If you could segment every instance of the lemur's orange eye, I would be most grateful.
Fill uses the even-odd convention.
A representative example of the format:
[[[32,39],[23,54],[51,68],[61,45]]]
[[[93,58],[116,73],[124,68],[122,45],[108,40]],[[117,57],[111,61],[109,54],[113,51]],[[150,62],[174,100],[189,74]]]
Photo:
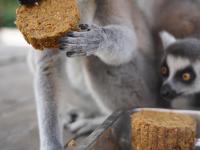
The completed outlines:
[[[187,81],[191,80],[191,74],[189,73],[185,73],[182,75],[182,79],[185,81]]]
[[[168,74],[168,68],[164,66],[160,68],[162,69],[160,70],[161,72],[162,77],[163,76],[167,76]]]

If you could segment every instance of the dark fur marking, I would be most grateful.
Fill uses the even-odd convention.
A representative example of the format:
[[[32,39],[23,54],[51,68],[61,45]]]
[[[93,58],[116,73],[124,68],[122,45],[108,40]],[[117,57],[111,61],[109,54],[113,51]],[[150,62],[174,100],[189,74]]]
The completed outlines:
[[[173,55],[177,57],[181,57],[186,58],[193,62],[200,59],[200,40],[189,38],[191,39],[187,39],[181,40],[178,42],[168,47],[166,52],[168,53],[166,54],[170,54]]]
[[[182,83],[186,85],[191,85],[194,81],[196,77],[196,74],[192,66],[189,66],[185,68],[178,71],[177,72],[175,75],[175,80]],[[191,75],[191,79],[188,81],[183,81],[182,79],[182,75],[185,73],[189,73]]]
[[[49,70],[49,66],[45,66],[47,67],[44,67],[43,71],[45,72]]]

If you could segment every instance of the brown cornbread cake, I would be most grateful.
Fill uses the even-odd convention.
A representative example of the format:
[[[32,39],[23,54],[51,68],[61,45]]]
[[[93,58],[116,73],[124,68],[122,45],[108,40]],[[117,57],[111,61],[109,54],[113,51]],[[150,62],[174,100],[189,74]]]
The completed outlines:
[[[134,150],[194,150],[196,132],[196,128],[197,124],[195,120],[189,116],[180,114],[172,113],[161,112],[147,111],[143,111],[136,113],[131,116],[132,122],[131,124],[132,128],[132,145]]]
[[[40,0],[38,5],[30,6],[20,6],[16,11],[16,24],[19,30],[21,31],[25,38],[27,42],[31,44],[34,48],[42,50],[42,49],[47,48],[58,48],[58,42],[59,38],[63,36],[67,33],[71,31],[77,30],[80,18],[79,12],[76,0]]]

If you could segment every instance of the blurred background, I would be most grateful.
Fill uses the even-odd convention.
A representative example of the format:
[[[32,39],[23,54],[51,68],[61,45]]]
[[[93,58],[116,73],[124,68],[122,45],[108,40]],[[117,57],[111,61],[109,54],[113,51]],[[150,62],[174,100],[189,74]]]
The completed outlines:
[[[24,40],[22,36],[15,27],[14,20],[15,22],[15,12],[18,5],[17,0],[0,0],[0,54],[1,52],[0,59],[0,146],[2,150],[34,150],[38,149],[38,136],[37,121],[36,116],[35,107],[32,84],[32,76],[29,71],[26,61],[26,57],[28,50],[29,46]]]
[[[13,23],[15,19],[15,12],[16,8],[18,5],[17,1],[15,0],[1,0],[0,3],[0,23],[1,23],[0,25],[2,26],[11,27],[15,27],[14,23]]]

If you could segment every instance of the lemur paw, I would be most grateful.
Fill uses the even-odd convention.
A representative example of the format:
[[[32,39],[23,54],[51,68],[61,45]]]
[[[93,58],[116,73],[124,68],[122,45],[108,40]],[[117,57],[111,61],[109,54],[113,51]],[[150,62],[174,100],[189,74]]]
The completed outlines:
[[[77,121],[71,123],[66,126],[68,130],[69,130],[73,133],[78,137],[89,134],[94,130],[105,120],[107,116],[99,116],[95,118],[80,118],[76,120]]]
[[[79,56],[86,56],[94,54],[99,48],[101,48],[103,42],[106,41],[106,35],[103,28],[95,25],[93,25],[82,24],[79,26],[81,30],[80,32],[72,32],[68,33],[68,35],[60,39],[60,49],[65,51],[68,53],[66,53],[68,57]]]

